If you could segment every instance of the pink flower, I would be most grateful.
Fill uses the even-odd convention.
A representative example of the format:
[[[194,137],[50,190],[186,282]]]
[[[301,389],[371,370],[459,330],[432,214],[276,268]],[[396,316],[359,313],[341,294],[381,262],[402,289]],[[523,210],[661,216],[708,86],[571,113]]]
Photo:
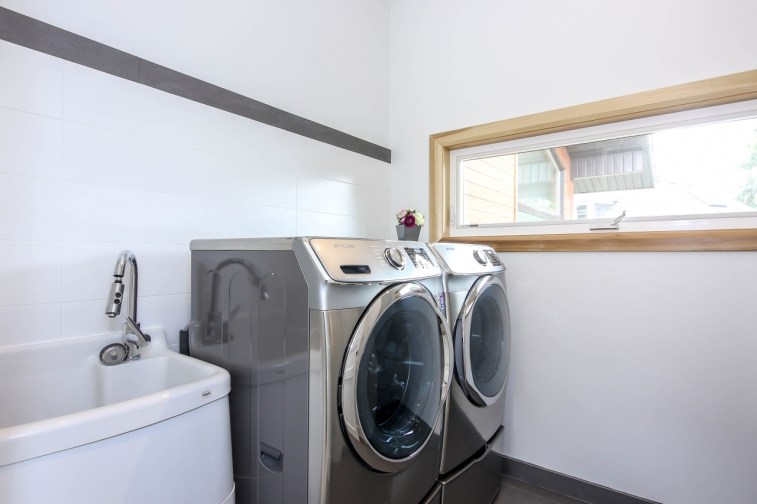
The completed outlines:
[[[396,216],[398,225],[403,225],[407,227],[422,227],[425,223],[425,219],[422,213],[410,208],[406,208],[399,211]]]

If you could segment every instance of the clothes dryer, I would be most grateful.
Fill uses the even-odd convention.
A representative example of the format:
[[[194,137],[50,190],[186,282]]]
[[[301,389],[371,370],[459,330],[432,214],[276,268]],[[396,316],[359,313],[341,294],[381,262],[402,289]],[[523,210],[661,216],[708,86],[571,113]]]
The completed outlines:
[[[443,450],[437,496],[443,502],[492,502],[501,485],[501,470],[498,456],[491,452],[503,432],[505,392],[509,366],[510,340],[510,317],[505,284],[505,267],[492,247],[452,243],[436,243],[432,247],[443,269],[449,322],[453,329],[455,365],[450,395],[445,407],[445,418],[443,434]]]
[[[451,336],[444,312],[441,267],[428,246],[423,243],[332,238],[192,240],[192,292],[190,338],[190,354],[229,369],[232,380],[230,399],[233,461],[238,504],[311,504],[368,503],[417,504],[435,484],[441,459],[441,419],[453,368]]]

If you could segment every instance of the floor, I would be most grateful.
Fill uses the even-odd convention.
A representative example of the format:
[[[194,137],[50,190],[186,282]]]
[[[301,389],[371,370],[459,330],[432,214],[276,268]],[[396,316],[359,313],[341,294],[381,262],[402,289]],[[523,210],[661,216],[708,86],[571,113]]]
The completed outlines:
[[[501,490],[492,504],[582,504],[585,502],[554,493],[509,477],[504,477]]]

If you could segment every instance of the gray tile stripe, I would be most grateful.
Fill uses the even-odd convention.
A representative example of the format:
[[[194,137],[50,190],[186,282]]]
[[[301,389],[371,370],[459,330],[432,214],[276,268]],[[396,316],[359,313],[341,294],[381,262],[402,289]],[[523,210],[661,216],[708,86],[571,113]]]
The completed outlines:
[[[10,10],[0,6],[0,39],[57,57],[166,92],[331,145],[389,163],[391,162],[391,150],[247,97],[173,70]]]

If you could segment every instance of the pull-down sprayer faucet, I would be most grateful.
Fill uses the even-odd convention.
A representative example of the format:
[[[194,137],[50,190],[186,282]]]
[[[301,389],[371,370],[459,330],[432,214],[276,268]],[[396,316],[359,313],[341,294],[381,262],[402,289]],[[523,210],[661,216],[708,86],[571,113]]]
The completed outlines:
[[[133,252],[129,250],[125,250],[118,256],[113,274],[115,278],[110,290],[106,303],[105,313],[108,317],[113,318],[120,314],[123,301],[124,285],[123,280],[127,263],[130,268],[128,304],[128,314],[123,325],[123,343],[127,351],[126,360],[136,359],[140,357],[140,349],[150,343],[150,336],[143,333],[137,320],[138,268],[136,258]]]

